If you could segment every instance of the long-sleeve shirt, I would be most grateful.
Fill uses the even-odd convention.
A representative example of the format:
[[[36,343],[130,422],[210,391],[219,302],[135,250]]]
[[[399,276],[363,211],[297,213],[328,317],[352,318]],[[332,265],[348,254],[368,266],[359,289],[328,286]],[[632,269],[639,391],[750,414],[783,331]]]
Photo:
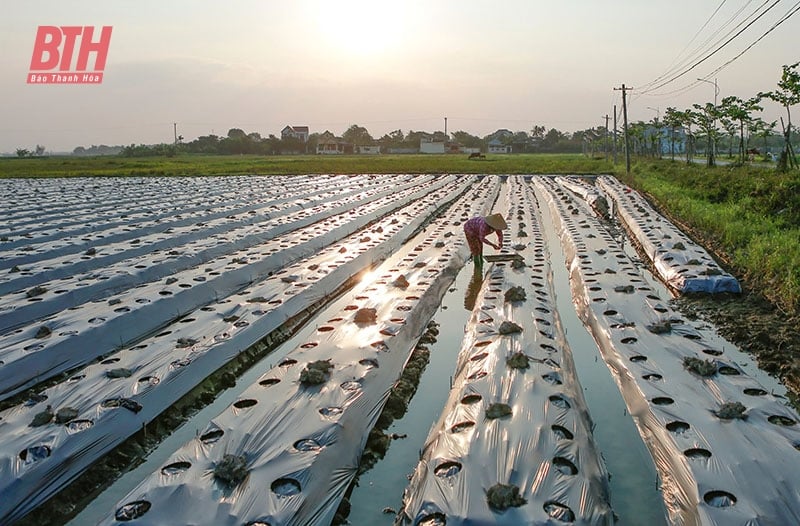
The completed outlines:
[[[486,223],[485,217],[477,216],[466,221],[463,226],[466,237],[472,254],[474,255],[482,253],[482,244],[488,242],[486,237],[493,232],[497,232],[498,239],[502,244],[502,235],[501,231],[496,231]]]

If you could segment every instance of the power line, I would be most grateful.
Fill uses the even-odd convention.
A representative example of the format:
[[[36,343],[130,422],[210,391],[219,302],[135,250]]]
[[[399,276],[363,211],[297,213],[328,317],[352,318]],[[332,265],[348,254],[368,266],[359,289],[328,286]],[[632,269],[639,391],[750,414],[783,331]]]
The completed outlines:
[[[651,88],[641,91],[640,94],[646,94],[661,88],[673,82],[684,75],[688,73],[720,51],[732,41],[765,15],[782,0],[775,0],[769,7],[724,42],[701,59],[679,73]]]
[[[699,35],[704,30],[726,2],[728,0],[723,0],[717,7],[711,15],[695,34],[681,51],[677,54],[672,63],[668,66],[666,71],[652,81],[644,85],[642,89],[645,89],[651,85],[659,81],[671,73],[675,69],[682,67],[683,61],[679,62],[679,58],[683,55]],[[696,52],[694,52],[685,59],[687,62],[689,59]]]
[[[746,47],[739,53],[729,60],[705,76],[705,78],[711,77],[718,73],[728,66],[743,55],[769,34],[800,10],[800,1],[798,1],[776,22],[753,42]],[[701,82],[697,80],[685,86],[672,91],[652,94],[656,96],[666,96],[680,94],[688,91],[697,86]],[[651,93],[649,91],[644,93]]]
[[[708,75],[706,76],[711,76],[717,73],[726,67],[734,61],[743,55],[753,47],[775,29],[784,22],[799,11],[800,11],[800,1],[798,1],[786,14],[757,39],[738,54]]]
[[[688,64],[697,57],[701,56],[733,33],[750,19],[758,14],[770,0],[765,0],[754,10],[731,29],[723,33],[745,10],[754,0],[750,0],[737,10],[698,47],[686,61]],[[718,38],[721,33],[723,35]]]

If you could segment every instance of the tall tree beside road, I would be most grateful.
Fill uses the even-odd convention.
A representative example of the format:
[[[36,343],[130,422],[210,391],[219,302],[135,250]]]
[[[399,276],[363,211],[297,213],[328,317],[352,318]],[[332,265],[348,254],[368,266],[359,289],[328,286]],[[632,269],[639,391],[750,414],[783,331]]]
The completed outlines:
[[[787,112],[787,122],[784,128],[785,146],[778,164],[778,169],[783,170],[790,168],[798,168],[798,163],[792,148],[790,137],[792,125],[791,120],[790,107],[800,103],[800,73],[798,70],[799,62],[789,65],[783,65],[781,79],[777,82],[778,89],[773,91],[759,93],[759,98],[768,98],[784,106]]]
[[[768,146],[767,139],[772,136],[777,125],[777,121],[767,122],[757,116],[756,118],[752,119],[748,128],[748,133],[752,136],[757,136],[763,138],[764,144],[764,149],[762,154],[766,156],[768,152]]]
[[[705,105],[693,104],[694,111],[688,110],[693,122],[706,136],[708,140],[707,153],[707,166],[712,167],[716,165],[715,160],[715,146],[718,134],[716,122],[718,115],[717,107],[712,103],[706,103]]]
[[[757,97],[746,101],[736,96],[730,96],[722,99],[720,110],[721,115],[730,119],[738,124],[739,132],[739,163],[744,164],[746,157],[745,139],[744,136],[745,128],[752,120],[752,113],[755,111],[762,111],[763,109],[758,103],[760,99]]]
[[[669,138],[670,144],[671,160],[675,161],[675,145],[676,133],[678,129],[683,127],[685,122],[685,118],[682,112],[672,107],[667,107],[663,120],[663,124],[669,128],[670,132]]]

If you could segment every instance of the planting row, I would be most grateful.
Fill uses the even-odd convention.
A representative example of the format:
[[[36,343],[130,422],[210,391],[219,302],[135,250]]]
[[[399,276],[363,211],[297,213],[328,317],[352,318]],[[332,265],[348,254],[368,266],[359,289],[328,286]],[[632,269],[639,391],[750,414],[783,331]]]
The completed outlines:
[[[617,211],[626,228],[650,259],[658,276],[671,288],[683,293],[697,292],[714,293],[727,292],[738,293],[742,291],[737,280],[719,267],[706,250],[694,242],[677,227],[657,212],[641,195],[611,176],[602,176],[597,179],[599,185],[613,200]]]
[[[146,229],[162,221],[172,221],[175,215],[189,216],[205,213],[210,209],[232,213],[246,212],[256,204],[263,201],[291,197],[302,197],[312,190],[307,178],[295,176],[278,176],[266,178],[223,177],[201,178],[137,178],[46,180],[26,179],[5,181],[0,201],[9,205],[3,214],[5,221],[0,235],[7,238],[8,248],[48,240],[56,241],[60,238],[81,233],[95,235],[118,226],[136,222]],[[326,181],[320,177],[324,187],[336,180],[342,186],[348,186],[348,180],[337,176]],[[288,191],[282,197],[280,189]]]
[[[486,179],[430,226],[376,269],[352,292],[346,295],[349,304],[317,326],[316,336],[290,351],[282,361],[241,394],[241,398],[216,418],[195,439],[181,447],[165,464],[125,497],[104,523],[130,522],[144,524],[162,523],[265,524],[328,525],[357,470],[364,444],[413,348],[467,256],[464,238],[458,235],[459,223],[488,209],[497,192],[497,181]]]
[[[523,260],[491,265],[486,277],[476,268],[472,283],[481,286],[458,358],[451,392],[438,422],[434,425],[422,451],[422,457],[404,497],[404,507],[396,524],[418,525],[499,524],[578,524],[611,525],[615,520],[608,501],[608,476],[593,442],[589,416],[555,306],[549,256],[536,212],[535,198],[520,178],[512,178],[500,206],[510,226],[509,251],[522,255]]]
[[[652,291],[623,250],[593,215],[573,203],[571,196],[546,178],[535,178],[535,186],[540,202],[547,203],[560,231],[570,273],[578,313],[588,327],[618,383],[629,410],[657,466],[670,522],[677,524],[800,524],[800,499],[791,482],[800,468],[798,415],[780,399],[770,394],[720,349],[713,347]]]
[[[0,399],[5,399],[41,381],[114,351],[164,327],[168,323],[192,310],[242,289],[254,281],[276,272],[288,263],[310,254],[341,238],[354,232],[391,211],[414,201],[454,179],[450,177],[418,184],[351,208],[345,213],[330,216],[323,220],[294,232],[289,223],[284,227],[290,233],[262,240],[261,244],[225,253],[202,265],[177,272],[162,282],[143,283],[112,296],[69,307],[38,323],[30,323],[0,337]],[[52,309],[63,308],[59,295],[54,290],[42,303],[56,302]],[[65,300],[69,302],[70,292],[62,288]]]
[[[407,189],[411,181],[401,179],[393,184],[388,183],[367,185],[363,182],[350,186],[323,188],[304,188],[309,194],[295,197],[273,190],[274,195],[254,196],[245,211],[236,207],[237,215],[229,206],[213,207],[206,205],[203,209],[188,213],[181,209],[172,211],[169,220],[138,221],[129,220],[112,229],[95,229],[91,235],[62,236],[39,243],[29,243],[0,260],[0,267],[9,269],[0,275],[0,293],[14,292],[27,294],[32,288],[47,281],[79,281],[99,277],[120,279],[120,274],[140,283],[162,278],[170,272],[200,263],[217,254],[254,244],[287,230],[287,226],[296,227],[311,224],[333,213],[343,213],[364,202],[384,197],[396,187]],[[0,305],[0,312],[13,310],[13,305]],[[38,293],[26,298],[30,302],[40,301]],[[169,264],[153,265],[151,260],[156,258]],[[11,242],[0,245],[7,249]]]
[[[323,302],[347,281],[365,268],[389,256],[437,210],[463,193],[472,181],[467,178],[430,191],[405,207],[341,241],[321,249],[311,257],[287,266],[272,276],[244,290],[197,309],[158,333],[72,376],[65,382],[32,396],[29,400],[0,414],[0,430],[7,439],[3,444],[0,455],[4,501],[0,520],[19,518],[42,502],[105,453],[141,428],[214,371],[303,311]]]

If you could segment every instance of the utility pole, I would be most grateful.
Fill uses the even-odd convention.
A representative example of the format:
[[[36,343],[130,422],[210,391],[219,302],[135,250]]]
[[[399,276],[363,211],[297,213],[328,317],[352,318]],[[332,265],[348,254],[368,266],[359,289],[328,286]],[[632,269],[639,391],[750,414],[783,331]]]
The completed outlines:
[[[605,133],[604,142],[605,160],[608,161],[609,154],[608,149],[608,144],[609,128],[608,123],[609,125],[609,117],[607,114],[604,116],[605,120]]]
[[[177,145],[177,140],[178,142],[177,135],[177,123],[173,123],[174,133],[174,145]]]
[[[614,90],[622,90],[623,112],[623,129],[625,141],[626,169],[626,173],[630,175],[630,150],[628,128],[627,112],[626,99],[626,92],[633,89],[632,87],[626,87],[624,83],[623,83],[620,88],[614,88]]]
[[[613,162],[615,166],[617,162],[617,131],[618,127],[617,122],[617,107],[615,104],[613,107],[614,124],[613,122],[613,145],[612,143]]]
[[[447,130],[447,117],[444,117],[444,127],[445,141],[449,140],[448,139]]]

